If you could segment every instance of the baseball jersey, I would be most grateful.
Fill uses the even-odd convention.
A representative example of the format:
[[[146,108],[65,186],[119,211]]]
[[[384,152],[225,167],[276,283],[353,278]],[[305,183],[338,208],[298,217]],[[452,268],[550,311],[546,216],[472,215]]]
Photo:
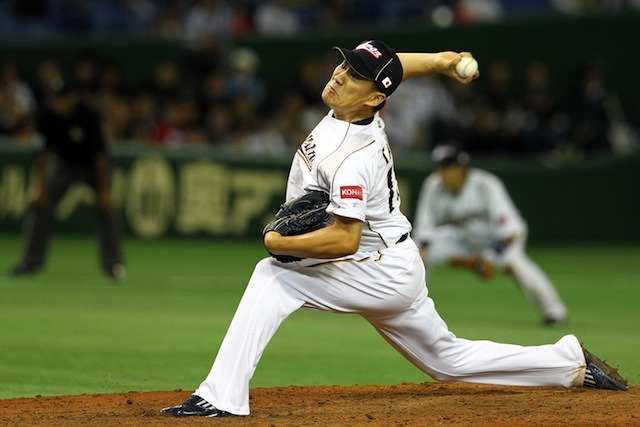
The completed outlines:
[[[508,194],[506,189],[498,177],[484,170],[470,168],[464,185],[457,195],[444,188],[441,178],[438,173],[433,173],[427,177],[422,187],[417,206],[413,239],[420,243],[428,242],[435,229],[444,226],[454,226],[464,231],[470,242],[480,242],[489,239],[501,239],[526,233],[526,225]]]
[[[332,109],[312,131],[295,154],[288,180],[286,199],[290,200],[312,190],[321,190],[329,193],[331,201],[327,211],[333,214],[358,220],[364,223],[359,251],[364,252],[376,251],[393,245],[402,236],[411,231],[411,226],[408,220],[400,211],[400,200],[392,156],[384,129],[384,123],[377,112],[372,118],[358,122],[350,123],[334,118]]]

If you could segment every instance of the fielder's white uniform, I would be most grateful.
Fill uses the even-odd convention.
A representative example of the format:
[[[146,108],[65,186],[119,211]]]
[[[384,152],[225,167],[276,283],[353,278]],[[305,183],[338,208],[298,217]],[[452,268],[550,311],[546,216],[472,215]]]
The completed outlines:
[[[331,312],[359,314],[369,321],[388,342],[417,367],[435,379],[511,385],[583,385],[585,361],[581,347],[575,336],[567,335],[555,344],[531,347],[461,339],[451,333],[436,311],[425,286],[425,270],[417,248],[411,238],[401,239],[412,227],[401,212],[393,163],[384,131],[384,124],[377,113],[370,123],[357,124],[336,120],[330,111],[313,131],[297,152],[291,168],[286,196],[288,200],[314,189],[327,191],[331,197],[330,212],[363,221],[364,225],[360,248],[355,254],[335,260],[308,259],[298,262],[283,264],[272,258],[265,258],[257,264],[208,376],[194,393],[220,409],[238,415],[249,415],[249,382],[266,346],[280,325],[293,312],[302,307]]]
[[[526,254],[527,225],[514,205],[505,187],[498,177],[486,171],[469,167],[464,185],[458,194],[454,194],[444,187],[440,174],[436,172],[429,175],[423,184],[417,205],[413,238],[420,244],[428,242],[425,252],[429,266],[440,264],[454,257],[483,256],[500,268],[509,268],[524,292],[536,305],[546,319],[565,320],[567,313],[567,309],[546,274]],[[493,243],[510,238],[514,239],[504,252],[498,253],[491,249]]]

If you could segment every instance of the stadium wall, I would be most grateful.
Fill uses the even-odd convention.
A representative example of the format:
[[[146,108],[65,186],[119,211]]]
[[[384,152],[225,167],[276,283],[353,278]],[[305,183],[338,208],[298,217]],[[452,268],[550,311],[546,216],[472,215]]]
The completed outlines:
[[[130,235],[146,239],[154,239],[172,235],[235,238],[260,236],[262,228],[282,203],[291,157],[253,157],[207,149],[179,150],[163,150],[135,147],[119,147],[114,152],[115,169],[114,190],[120,209],[124,230]],[[622,241],[637,242],[640,238],[640,153],[623,158],[609,156],[593,157],[574,165],[557,168],[546,167],[535,160],[475,157],[474,164],[494,172],[504,180],[516,204],[530,225],[530,241],[548,243],[596,241]],[[27,207],[27,192],[32,170],[32,151],[0,143],[0,232],[18,233]],[[93,229],[92,192],[85,185],[75,185],[63,200],[56,212],[59,233],[90,233]],[[428,158],[413,154],[409,157],[396,159],[404,213],[411,219],[422,181],[430,171]]]

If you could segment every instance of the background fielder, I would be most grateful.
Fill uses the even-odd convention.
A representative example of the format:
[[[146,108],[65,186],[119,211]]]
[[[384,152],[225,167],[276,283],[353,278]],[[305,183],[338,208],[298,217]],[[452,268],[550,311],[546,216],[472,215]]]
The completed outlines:
[[[487,171],[469,167],[469,156],[455,141],[438,145],[432,152],[432,161],[437,170],[425,179],[418,200],[412,236],[421,248],[421,254],[426,264],[431,266],[447,262],[452,265],[472,268],[485,279],[493,278],[493,265],[513,275],[522,290],[537,307],[547,325],[558,326],[566,323],[567,309],[547,275],[526,255],[527,226],[514,204],[501,180],[496,176]]]

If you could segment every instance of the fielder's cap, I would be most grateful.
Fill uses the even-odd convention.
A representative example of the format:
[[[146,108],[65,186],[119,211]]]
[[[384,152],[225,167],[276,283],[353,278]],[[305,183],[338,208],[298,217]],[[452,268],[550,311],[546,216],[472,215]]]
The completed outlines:
[[[380,90],[382,92],[389,96],[394,92],[402,80],[403,74],[403,69],[400,61],[394,50],[381,41],[375,40],[370,40],[359,44],[355,49],[351,50],[333,46],[333,50],[341,54],[346,62],[360,75],[368,80],[374,81]]]
[[[436,146],[432,152],[431,160],[438,168],[455,164],[465,166],[469,163],[469,154],[461,148],[460,145],[453,143],[443,143],[443,144]]]

